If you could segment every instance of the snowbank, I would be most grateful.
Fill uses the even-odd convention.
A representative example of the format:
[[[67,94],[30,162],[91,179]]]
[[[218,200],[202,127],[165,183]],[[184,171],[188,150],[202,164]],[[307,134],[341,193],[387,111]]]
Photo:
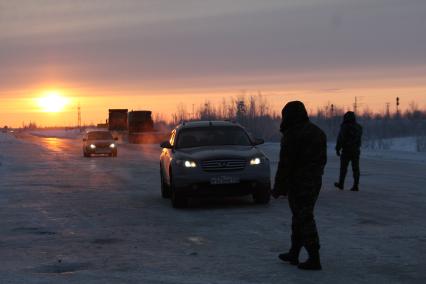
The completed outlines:
[[[81,133],[79,129],[47,129],[45,130],[33,130],[29,132],[30,134],[38,137],[53,138],[61,138],[74,139],[80,137]]]
[[[366,149],[361,150],[362,154],[361,154],[364,158],[394,161],[410,161],[415,162],[426,163],[426,152],[416,152],[416,144],[412,145],[411,141],[415,142],[415,138],[397,138],[394,143],[392,149],[388,150]],[[261,145],[261,149],[266,153],[272,162],[277,162],[279,158],[279,152],[280,144],[278,143],[269,142]],[[328,155],[335,155],[335,143],[328,143]]]
[[[388,160],[414,161],[417,162],[426,163],[426,152],[418,152],[418,137],[402,137],[398,138],[394,138],[371,141],[365,142],[362,151],[362,155],[369,158]]]
[[[13,148],[14,145],[18,144],[23,143],[22,141],[15,138],[15,136],[10,133],[0,133],[0,167],[5,166],[10,159],[10,156],[7,156],[8,153],[10,153],[10,149]]]
[[[389,142],[389,150],[399,151],[412,152],[417,152],[417,146],[416,137],[404,137],[402,138],[398,138],[386,139],[387,142]]]
[[[408,152],[418,152],[418,137],[399,137],[401,138],[378,139],[365,141],[363,147],[363,148],[373,150],[388,150]]]
[[[20,140],[17,140],[12,133],[0,133],[0,144],[13,144],[20,143]]]

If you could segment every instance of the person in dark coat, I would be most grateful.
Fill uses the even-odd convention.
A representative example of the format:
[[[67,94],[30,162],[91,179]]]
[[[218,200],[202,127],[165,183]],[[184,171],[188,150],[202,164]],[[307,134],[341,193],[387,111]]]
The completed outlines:
[[[294,101],[287,104],[282,111],[282,121],[280,129],[282,133],[280,156],[274,187],[272,191],[272,196],[277,198],[281,195],[288,196],[289,205],[292,213],[292,224],[291,247],[288,253],[279,254],[279,258],[294,265],[298,265],[299,269],[320,270],[321,266],[319,252],[320,246],[318,234],[314,216],[314,209],[322,184],[322,177],[327,160],[327,151],[326,136],[321,129],[309,121],[307,112],[303,103],[299,101]],[[309,257],[306,262],[299,263],[299,255],[303,246],[307,250]]]
[[[336,152],[337,156],[340,156],[340,174],[339,181],[335,183],[335,186],[341,190],[345,189],[344,188],[344,184],[348,166],[350,162],[352,166],[353,176],[354,182],[351,191],[359,191],[360,169],[359,165],[360,157],[360,151],[362,135],[362,127],[356,121],[356,117],[354,112],[350,111],[344,115],[337,140],[336,147]]]

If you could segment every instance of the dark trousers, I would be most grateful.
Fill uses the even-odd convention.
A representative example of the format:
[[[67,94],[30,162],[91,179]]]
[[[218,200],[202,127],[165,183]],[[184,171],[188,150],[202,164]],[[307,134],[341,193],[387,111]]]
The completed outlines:
[[[307,249],[318,250],[320,247],[318,233],[314,216],[314,209],[321,187],[321,182],[316,182],[308,186],[306,185],[300,187],[296,187],[288,193],[288,197],[289,205],[292,212],[292,233],[291,237],[292,243],[292,248],[300,248],[304,246]]]
[[[359,164],[360,158],[360,154],[359,152],[351,153],[347,153],[343,152],[340,158],[341,162],[340,167],[340,171],[339,184],[344,185],[345,180],[349,163],[351,163],[352,167],[354,182],[354,187],[358,187],[359,183],[360,175],[360,169]]]

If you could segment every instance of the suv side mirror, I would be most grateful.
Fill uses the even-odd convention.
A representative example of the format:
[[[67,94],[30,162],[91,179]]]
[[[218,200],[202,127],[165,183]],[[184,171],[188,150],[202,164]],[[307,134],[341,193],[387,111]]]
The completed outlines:
[[[170,143],[169,141],[165,141],[161,143],[160,146],[162,148],[166,148],[170,149],[174,147],[170,144]]]
[[[253,143],[254,146],[258,145],[263,144],[265,143],[264,139],[259,138],[255,138],[253,142]]]

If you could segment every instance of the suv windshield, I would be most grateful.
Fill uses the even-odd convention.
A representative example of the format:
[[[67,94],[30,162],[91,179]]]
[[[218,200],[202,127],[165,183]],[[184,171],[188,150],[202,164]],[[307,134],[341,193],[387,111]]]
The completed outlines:
[[[230,127],[210,126],[208,127],[200,127],[183,129],[178,135],[176,144],[176,148],[187,148],[205,146],[232,145],[251,146],[251,142],[246,132],[242,128],[238,127]]]
[[[88,140],[111,140],[113,139],[112,135],[108,132],[104,131],[100,131],[98,132],[92,132],[88,133]]]

